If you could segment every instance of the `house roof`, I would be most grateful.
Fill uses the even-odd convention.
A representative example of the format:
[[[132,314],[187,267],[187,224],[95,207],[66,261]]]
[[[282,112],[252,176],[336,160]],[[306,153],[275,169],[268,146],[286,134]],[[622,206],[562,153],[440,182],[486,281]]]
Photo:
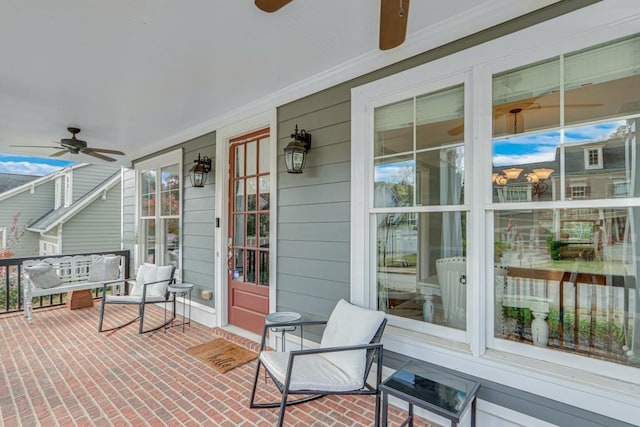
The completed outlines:
[[[0,173],[0,194],[5,192],[9,190],[20,186],[27,183],[35,180],[39,178],[39,176],[25,175],[5,173]]]
[[[103,192],[110,189],[121,181],[121,172],[117,171],[84,195],[75,202],[68,206],[52,210],[26,227],[27,230],[35,232],[46,232],[58,225],[67,221],[103,194]]]

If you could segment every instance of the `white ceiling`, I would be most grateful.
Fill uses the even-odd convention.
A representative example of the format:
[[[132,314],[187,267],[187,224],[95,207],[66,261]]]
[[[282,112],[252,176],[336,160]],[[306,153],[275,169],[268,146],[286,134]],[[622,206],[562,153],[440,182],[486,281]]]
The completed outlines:
[[[83,128],[79,138],[87,141],[90,146],[121,150],[128,154],[119,164],[129,165],[130,161],[161,147],[178,143],[185,132],[275,92],[344,64],[369,59],[368,64],[386,65],[547,5],[558,0],[413,0],[410,7],[407,41],[397,49],[378,51],[379,0],[295,0],[275,14],[267,14],[254,7],[253,0],[0,0],[0,152],[44,156],[55,150],[14,148],[8,145],[53,145],[53,141],[70,137],[65,128],[72,125]],[[64,159],[95,162],[92,157],[66,155]]]

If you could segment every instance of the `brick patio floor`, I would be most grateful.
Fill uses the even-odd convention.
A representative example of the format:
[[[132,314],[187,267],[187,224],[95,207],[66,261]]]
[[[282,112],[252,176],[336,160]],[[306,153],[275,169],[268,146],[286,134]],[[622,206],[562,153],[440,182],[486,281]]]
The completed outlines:
[[[249,409],[248,402],[255,366],[255,360],[222,375],[184,350],[221,336],[256,351],[258,343],[218,328],[210,328],[194,323],[183,333],[181,327],[139,336],[136,323],[113,333],[97,333],[99,302],[94,307],[71,311],[65,308],[35,310],[33,325],[28,325],[22,315],[0,315],[0,426],[273,426],[277,420],[277,409]],[[288,408],[285,420],[286,426],[373,426],[374,400],[372,396],[329,396],[312,402]],[[107,320],[116,320],[132,313],[133,307],[109,307]],[[391,407],[390,424],[396,426],[402,421],[402,413]],[[163,311],[157,308],[149,308],[152,321],[162,320]],[[430,426],[422,420],[416,420],[415,426]],[[261,395],[268,399],[270,383]]]

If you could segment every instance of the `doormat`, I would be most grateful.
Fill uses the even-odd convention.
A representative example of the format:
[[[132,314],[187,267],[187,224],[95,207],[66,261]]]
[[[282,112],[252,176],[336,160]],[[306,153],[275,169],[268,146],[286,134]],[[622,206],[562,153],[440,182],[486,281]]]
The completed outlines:
[[[190,354],[200,359],[218,371],[223,373],[249,362],[257,358],[257,354],[254,352],[221,338],[218,338],[213,341],[195,346],[185,350]]]

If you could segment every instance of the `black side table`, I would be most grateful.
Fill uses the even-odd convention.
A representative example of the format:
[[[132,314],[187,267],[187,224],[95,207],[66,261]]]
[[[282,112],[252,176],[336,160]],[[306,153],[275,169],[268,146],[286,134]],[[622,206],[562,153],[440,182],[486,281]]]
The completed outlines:
[[[184,332],[186,323],[190,326],[191,320],[191,292],[194,286],[193,284],[185,283],[177,283],[168,286],[167,291],[173,296],[172,300],[173,306],[172,320],[169,326],[165,327],[165,333],[168,328],[176,326],[182,326],[182,332]],[[180,295],[183,299],[182,323],[174,324],[174,320],[176,316],[176,297]],[[186,317],[187,297],[188,299],[189,315]],[[166,321],[166,304],[165,306],[165,323]]]
[[[471,426],[475,427],[475,405],[476,395],[480,385],[474,381],[448,373],[429,364],[416,361],[411,361],[386,379],[379,387],[383,397],[382,418],[382,426],[387,426],[388,406],[388,396],[394,396],[409,403],[408,417],[401,425],[413,427],[413,409],[414,405],[450,420],[453,427],[457,426],[467,409],[471,404]]]

